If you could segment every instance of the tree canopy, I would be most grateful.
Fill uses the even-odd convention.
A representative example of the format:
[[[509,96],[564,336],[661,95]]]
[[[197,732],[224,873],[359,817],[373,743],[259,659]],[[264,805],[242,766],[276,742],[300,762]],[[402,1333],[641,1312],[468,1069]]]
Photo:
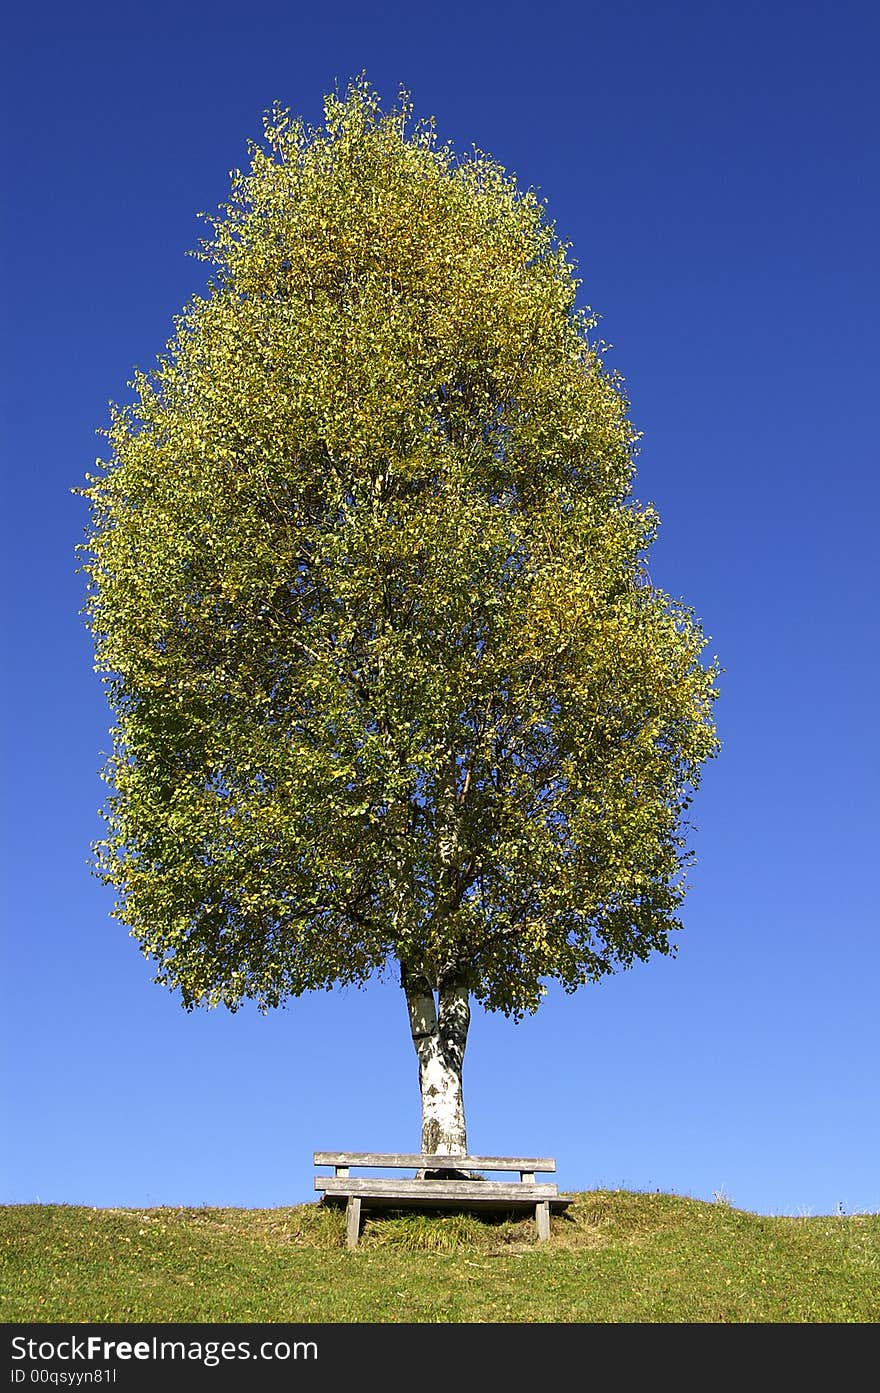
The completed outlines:
[[[385,967],[418,976],[433,989],[454,981],[487,1008],[518,1016],[537,1007],[549,981],[570,990],[670,946],[688,863],[686,812],[704,760],[715,751],[715,667],[702,665],[705,640],[692,611],[651,584],[645,561],[658,519],[632,495],[637,439],[622,382],[604,366],[592,312],[579,307],[576,268],[540,201],[482,152],[459,157],[427,123],[415,123],[406,94],[387,112],[365,79],[326,100],[324,125],[312,129],[276,106],[201,246],[212,279],[185,308],[154,371],[135,374],[132,402],[112,409],[108,457],[89,479],[88,614],[115,719],[106,837],[97,850],[98,871],[117,891],[116,913],[186,1004],[273,1005],[311,989],[363,982]]]

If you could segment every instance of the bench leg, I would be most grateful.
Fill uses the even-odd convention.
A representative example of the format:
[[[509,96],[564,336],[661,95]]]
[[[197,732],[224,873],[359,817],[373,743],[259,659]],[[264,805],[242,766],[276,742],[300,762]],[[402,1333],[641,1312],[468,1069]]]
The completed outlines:
[[[350,1195],[347,1200],[346,1217],[346,1245],[348,1249],[353,1249],[357,1246],[360,1228],[361,1200],[359,1196]]]
[[[536,1216],[537,1236],[539,1241],[543,1241],[549,1239],[550,1235],[550,1210],[548,1201],[543,1201],[536,1204]]]

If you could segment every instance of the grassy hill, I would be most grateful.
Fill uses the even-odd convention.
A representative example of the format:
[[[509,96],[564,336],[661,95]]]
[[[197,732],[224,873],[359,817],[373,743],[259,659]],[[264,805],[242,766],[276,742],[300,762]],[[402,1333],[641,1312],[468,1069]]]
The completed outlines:
[[[880,1215],[772,1218],[683,1197],[615,1191],[580,1193],[566,1215],[553,1218],[551,1240],[537,1247],[531,1220],[494,1223],[467,1215],[411,1215],[368,1219],[357,1251],[345,1251],[343,1214],[314,1204],[282,1209],[96,1209],[73,1206],[33,1205],[0,1207],[0,1319],[6,1322],[436,1322],[875,1322],[880,1320]]]

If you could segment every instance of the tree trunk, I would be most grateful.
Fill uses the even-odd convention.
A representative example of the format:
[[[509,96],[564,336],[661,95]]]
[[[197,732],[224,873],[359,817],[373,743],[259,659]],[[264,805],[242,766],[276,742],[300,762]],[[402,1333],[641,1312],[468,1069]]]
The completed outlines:
[[[419,1063],[419,1078],[422,1106],[422,1153],[446,1155],[467,1152],[467,1145],[462,1086],[462,1067],[470,1018],[468,988],[455,984],[442,984],[436,996],[426,977],[402,972],[402,980],[407,1002],[412,1037]]]

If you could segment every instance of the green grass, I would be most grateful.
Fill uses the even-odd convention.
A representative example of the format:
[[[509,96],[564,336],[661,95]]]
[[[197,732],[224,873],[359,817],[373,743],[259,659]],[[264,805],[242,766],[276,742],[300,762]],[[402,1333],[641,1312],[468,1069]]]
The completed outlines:
[[[766,1218],[728,1206],[668,1195],[615,1191],[580,1193],[566,1215],[553,1218],[551,1240],[537,1247],[531,1220],[494,1222],[467,1215],[410,1215],[368,1218],[357,1251],[344,1250],[344,1214],[315,1204],[283,1209],[95,1209],[72,1206],[33,1205],[0,1207],[2,1254],[0,1320],[11,1322],[873,1322],[880,1320],[880,1215]]]

